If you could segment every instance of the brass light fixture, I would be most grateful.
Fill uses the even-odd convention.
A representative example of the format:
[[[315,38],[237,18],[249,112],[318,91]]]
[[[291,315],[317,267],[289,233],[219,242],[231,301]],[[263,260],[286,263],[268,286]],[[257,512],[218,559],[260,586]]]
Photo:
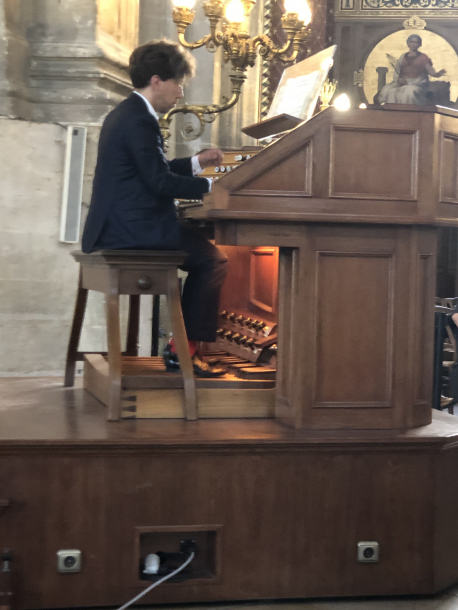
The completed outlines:
[[[229,76],[231,83],[231,97],[220,104],[204,105],[184,105],[175,107],[159,120],[166,141],[170,136],[169,128],[172,116],[178,113],[192,113],[199,119],[200,127],[194,138],[198,137],[203,133],[206,123],[212,123],[218,114],[234,106],[239,99],[246,76],[247,68],[255,65],[257,54],[267,59],[276,58],[285,63],[294,62],[309,32],[308,26],[311,20],[311,12],[306,0],[285,0],[285,13],[282,18],[282,25],[288,39],[283,46],[277,46],[267,34],[260,34],[251,38],[244,27],[256,0],[231,0],[225,5],[224,0],[205,0],[203,6],[204,12],[210,23],[210,32],[198,41],[188,42],[185,37],[186,28],[193,23],[195,12],[193,8],[195,0],[172,0],[174,5],[173,10],[173,20],[177,28],[179,41],[181,45],[191,50],[205,46],[211,52],[215,52],[221,45],[224,50],[224,63],[231,62],[232,70]],[[217,26],[222,21],[220,30]]]
[[[323,110],[330,107],[330,103],[335,93],[337,86],[337,81],[333,80],[331,82],[328,78],[323,85],[320,93],[321,107],[320,109]]]

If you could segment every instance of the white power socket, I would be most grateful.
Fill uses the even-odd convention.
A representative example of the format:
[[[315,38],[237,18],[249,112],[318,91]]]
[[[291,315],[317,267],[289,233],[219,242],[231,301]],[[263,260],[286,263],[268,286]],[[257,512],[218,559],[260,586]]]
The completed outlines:
[[[82,554],[80,550],[71,549],[69,550],[61,550],[57,552],[57,568],[58,572],[63,573],[73,573],[81,571],[82,561]]]
[[[369,562],[371,563],[379,561],[379,543],[374,541],[362,541],[357,543],[357,558],[358,562]]]

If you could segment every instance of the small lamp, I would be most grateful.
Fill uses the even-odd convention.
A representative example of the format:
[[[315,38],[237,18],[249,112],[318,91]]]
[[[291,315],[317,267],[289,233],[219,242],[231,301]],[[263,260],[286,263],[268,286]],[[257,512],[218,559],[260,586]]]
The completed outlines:
[[[337,110],[341,111],[345,111],[350,109],[351,106],[350,101],[347,95],[345,94],[341,94],[336,98],[334,102],[334,106]]]
[[[244,6],[240,0],[230,0],[225,9],[225,16],[228,21],[232,24],[240,24],[244,22],[245,18],[245,10]]]
[[[300,20],[303,21],[304,25],[305,26],[309,24],[312,16],[310,8],[306,0],[285,0],[284,5],[286,13],[293,13],[297,14]]]

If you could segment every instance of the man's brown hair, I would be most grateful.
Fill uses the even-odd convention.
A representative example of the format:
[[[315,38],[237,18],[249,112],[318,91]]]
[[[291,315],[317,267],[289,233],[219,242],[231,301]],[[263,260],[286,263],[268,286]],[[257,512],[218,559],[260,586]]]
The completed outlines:
[[[152,41],[136,48],[132,53],[129,60],[129,72],[133,87],[139,89],[148,86],[152,76],[156,75],[163,81],[174,79],[179,80],[187,76],[193,76],[195,69],[195,61],[193,57],[187,50],[177,43],[164,39],[157,41]]]

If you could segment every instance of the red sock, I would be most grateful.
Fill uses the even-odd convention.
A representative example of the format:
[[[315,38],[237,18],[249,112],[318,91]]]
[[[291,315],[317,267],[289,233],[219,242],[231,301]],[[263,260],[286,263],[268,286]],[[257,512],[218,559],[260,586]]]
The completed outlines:
[[[188,341],[188,344],[191,357],[196,353],[197,349],[197,342],[195,341]]]
[[[190,355],[193,356],[197,350],[197,342],[195,341],[188,341],[189,351],[190,351]],[[169,341],[169,345],[171,346],[171,352],[177,354],[176,345],[173,338]]]

